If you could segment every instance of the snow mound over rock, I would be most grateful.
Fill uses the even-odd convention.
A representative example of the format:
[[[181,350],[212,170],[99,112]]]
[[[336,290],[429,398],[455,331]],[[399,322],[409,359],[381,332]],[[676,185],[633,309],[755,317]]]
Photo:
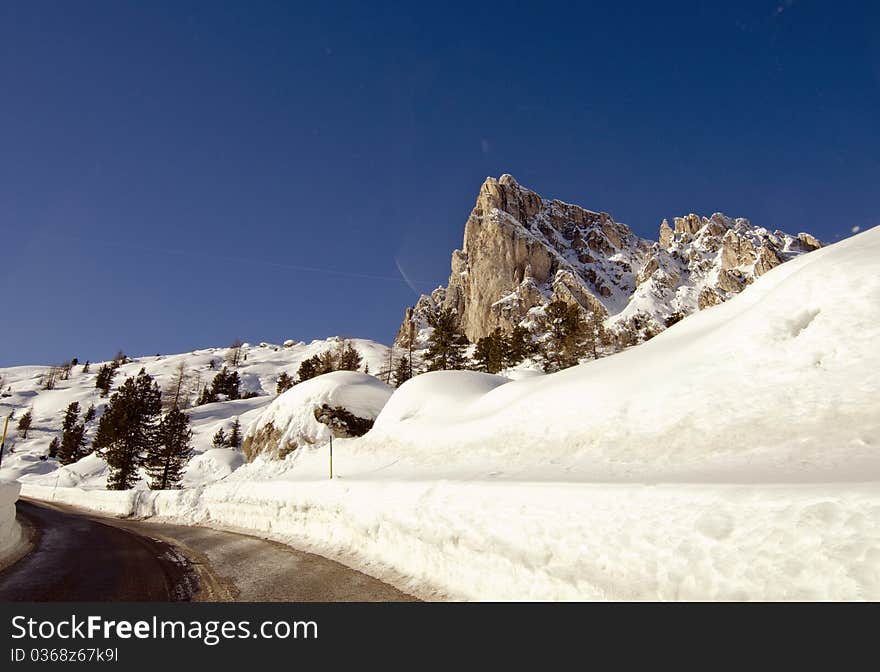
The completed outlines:
[[[13,552],[20,542],[21,536],[21,531],[16,519],[16,509],[15,505],[20,492],[20,484],[16,481],[0,480],[0,568],[4,567],[4,559]]]
[[[243,452],[249,461],[260,455],[267,457],[283,457],[298,448],[325,443],[330,439],[329,428],[315,419],[314,410],[325,404],[335,407],[342,407],[358,417],[373,420],[377,417],[393,392],[392,388],[371,375],[357,372],[337,371],[320,376],[296,385],[275,399],[257,419],[246,430],[243,445]]]

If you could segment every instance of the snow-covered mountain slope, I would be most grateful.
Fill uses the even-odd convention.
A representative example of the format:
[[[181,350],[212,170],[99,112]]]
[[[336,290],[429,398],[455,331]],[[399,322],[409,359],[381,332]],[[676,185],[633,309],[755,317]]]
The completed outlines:
[[[606,213],[597,213],[562,201],[545,199],[518,184],[511,175],[503,175],[498,180],[487,177],[465,226],[463,249],[453,252],[449,282],[407,311],[396,342],[404,347],[412,336],[418,346],[425,339],[425,315],[442,305],[456,309],[464,332],[473,343],[499,326],[509,328],[517,324],[528,324],[533,314],[552,299],[562,299],[602,316],[611,331],[628,334],[628,342],[666,328],[669,324],[704,307],[727,300],[765,272],[791,258],[820,247],[819,242],[809,234],[792,235],[756,227],[744,219],[731,219],[717,212],[709,218],[692,215],[674,218],[674,230],[663,220],[658,243],[642,239]]]
[[[180,354],[138,357],[120,367],[114,379],[110,395],[102,397],[94,384],[101,362],[91,362],[87,373],[83,373],[83,362],[73,367],[69,380],[58,380],[55,389],[45,390],[42,383],[50,368],[45,366],[23,366],[1,369],[0,418],[13,413],[0,478],[49,481],[62,485],[84,485],[102,488],[106,481],[106,462],[93,454],[76,463],[59,469],[56,460],[42,460],[53,437],[60,437],[63,414],[69,403],[78,401],[82,413],[93,403],[99,418],[113,392],[127,378],[144,368],[166,393],[173,391],[181,364],[186,374],[185,395],[191,403],[224,365],[229,348],[211,348]],[[303,360],[339,346],[340,338],[330,338],[307,343],[289,341],[282,345],[263,343],[257,345],[243,344],[241,363],[235,368],[241,380],[241,391],[256,394],[254,398],[224,401],[186,408],[193,431],[193,444],[196,454],[189,463],[184,483],[198,485],[225,477],[245,461],[240,451],[212,448],[212,436],[222,426],[227,433],[234,419],[238,418],[244,431],[276,397],[276,381],[283,371],[295,379],[299,365]],[[388,347],[369,340],[349,339],[370,369],[376,371],[387,365]],[[33,424],[25,440],[16,433],[17,422],[29,408],[33,415]],[[97,424],[97,418],[87,425],[87,441],[91,443]]]
[[[31,479],[22,488],[26,495],[67,501],[122,515],[157,516],[190,523],[242,528],[339,559],[425,597],[444,595],[466,599],[717,599],[830,600],[880,599],[880,295],[880,227],[772,269],[728,301],[678,323],[646,344],[557,373],[514,380],[471,372],[442,372],[417,376],[392,394],[367,436],[334,442],[334,480],[328,480],[328,447],[316,443],[273,463],[260,458],[207,487],[173,492],[107,492],[52,487],[51,479]]]

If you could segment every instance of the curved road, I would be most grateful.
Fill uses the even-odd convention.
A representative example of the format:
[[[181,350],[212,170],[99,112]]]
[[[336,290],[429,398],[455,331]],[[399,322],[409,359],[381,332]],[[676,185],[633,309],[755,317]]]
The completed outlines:
[[[263,539],[213,529],[111,518],[65,505],[19,499],[17,512],[33,527],[34,548],[15,564],[0,573],[0,601],[376,601],[407,601],[416,599],[378,580],[326,558]]]

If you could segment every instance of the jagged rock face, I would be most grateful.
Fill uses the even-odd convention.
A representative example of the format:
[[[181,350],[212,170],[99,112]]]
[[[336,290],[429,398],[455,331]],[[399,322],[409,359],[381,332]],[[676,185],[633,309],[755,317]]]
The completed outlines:
[[[508,329],[528,318],[529,311],[556,298],[563,298],[604,316],[617,309],[621,298],[631,293],[635,286],[635,273],[649,247],[626,226],[615,222],[608,214],[592,212],[560,201],[543,199],[536,193],[522,187],[508,174],[498,179],[488,178],[483,185],[474,208],[466,223],[463,247],[453,253],[451,275],[442,297],[435,292],[431,299],[424,297],[419,301],[423,309],[439,303],[456,309],[464,332],[473,342],[499,326]],[[406,316],[398,341],[408,329],[408,323],[421,312],[418,306]]]
[[[463,332],[473,342],[500,326],[507,330],[518,324],[529,324],[536,311],[551,300],[562,299],[580,306],[584,311],[600,314],[610,330],[636,332],[650,326],[652,331],[664,328],[671,315],[685,315],[729,298],[768,270],[796,255],[820,247],[819,241],[807,233],[796,236],[754,227],[746,219],[731,219],[717,212],[710,219],[693,214],[674,218],[672,228],[665,218],[661,224],[658,243],[642,239],[606,213],[599,213],[556,200],[547,200],[518,184],[510,174],[496,179],[486,178],[466,225],[462,249],[453,252],[449,284],[420,299],[414,308],[408,309],[395,342],[406,346],[413,337],[417,345],[425,338],[425,315],[443,305],[457,310]]]

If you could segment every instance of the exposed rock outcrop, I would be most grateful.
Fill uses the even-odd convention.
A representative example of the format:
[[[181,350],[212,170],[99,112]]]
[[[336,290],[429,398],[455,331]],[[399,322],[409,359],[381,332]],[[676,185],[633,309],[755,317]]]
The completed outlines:
[[[708,218],[693,214],[662,221],[657,242],[642,239],[610,216],[557,200],[545,200],[506,174],[497,179],[486,178],[466,224],[462,249],[453,251],[449,284],[420,299],[415,307],[408,309],[396,339],[398,346],[425,339],[425,315],[441,306],[455,308],[465,335],[473,342],[500,326],[507,330],[518,324],[530,325],[536,313],[551,300],[561,299],[578,305],[583,311],[600,315],[610,331],[655,332],[679,317],[725,300],[743,289],[757,277],[790,258],[821,246],[816,238],[803,232],[797,236],[752,226],[745,218],[732,219],[718,212]]]

